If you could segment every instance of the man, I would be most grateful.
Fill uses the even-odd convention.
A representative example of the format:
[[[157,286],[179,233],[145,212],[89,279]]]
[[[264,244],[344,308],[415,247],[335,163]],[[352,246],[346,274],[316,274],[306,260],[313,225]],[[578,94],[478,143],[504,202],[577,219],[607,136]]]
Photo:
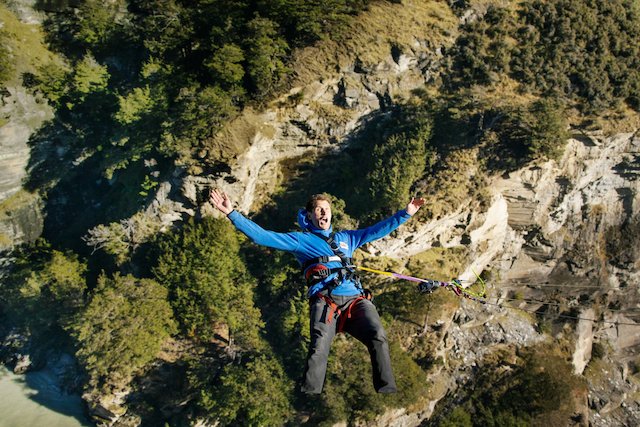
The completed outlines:
[[[305,209],[299,210],[298,221],[304,232],[280,233],[266,230],[233,209],[232,202],[225,193],[213,190],[210,197],[212,204],[229,218],[236,228],[257,244],[293,253],[301,265],[309,287],[311,338],[302,391],[308,394],[320,394],[324,383],[330,346],[336,333],[345,331],[366,345],[371,356],[374,388],[379,393],[396,393],[396,385],[392,371],[386,334],[376,309],[361,285],[351,261],[352,254],[358,247],[387,235],[415,214],[424,203],[423,198],[412,198],[405,209],[374,225],[363,229],[333,232],[331,224],[332,216],[330,199],[326,194],[311,195]]]

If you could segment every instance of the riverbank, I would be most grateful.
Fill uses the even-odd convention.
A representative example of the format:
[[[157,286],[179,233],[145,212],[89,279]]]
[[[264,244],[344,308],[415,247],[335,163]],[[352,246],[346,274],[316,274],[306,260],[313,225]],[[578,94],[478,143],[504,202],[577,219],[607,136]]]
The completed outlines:
[[[82,398],[77,395],[70,395],[63,392],[57,384],[57,379],[54,373],[47,369],[28,373],[24,375],[17,375],[8,370],[4,366],[0,366],[0,427],[31,427],[36,426],[59,427],[87,427],[92,425],[84,415]]]

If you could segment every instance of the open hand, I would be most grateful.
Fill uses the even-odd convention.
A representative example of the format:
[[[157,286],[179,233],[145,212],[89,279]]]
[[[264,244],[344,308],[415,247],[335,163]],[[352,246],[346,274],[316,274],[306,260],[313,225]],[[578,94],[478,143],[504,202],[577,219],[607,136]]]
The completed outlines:
[[[217,189],[211,191],[210,197],[210,201],[218,210],[227,215],[233,211],[232,203],[227,194]]]
[[[407,213],[412,216],[416,213],[425,202],[426,201],[422,198],[412,198],[406,208]]]

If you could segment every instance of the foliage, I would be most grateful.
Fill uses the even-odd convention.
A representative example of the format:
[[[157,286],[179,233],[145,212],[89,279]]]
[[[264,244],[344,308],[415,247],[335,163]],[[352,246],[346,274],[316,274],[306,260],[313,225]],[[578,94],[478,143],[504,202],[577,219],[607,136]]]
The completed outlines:
[[[251,251],[247,250],[247,265],[260,280],[256,293],[260,306],[267,307],[265,319],[266,326],[265,330],[266,338],[274,352],[281,361],[289,377],[296,379],[302,377],[310,333],[308,299],[305,291],[306,287],[302,278],[299,266],[290,254],[270,250],[262,248],[258,248]]]
[[[243,65],[245,58],[244,50],[239,46],[233,43],[227,43],[213,53],[212,57],[208,60],[205,60],[204,65],[212,72],[212,77],[220,81],[220,84],[225,88],[238,90],[237,88],[242,87],[242,83],[245,72]]]
[[[619,226],[612,226],[607,229],[605,233],[606,249],[607,260],[613,264],[622,267],[635,264],[640,258],[640,249],[637,244],[638,238],[640,235],[640,216],[637,215],[629,219]]]
[[[404,407],[416,402],[426,391],[426,381],[425,374],[415,362],[396,344],[390,343],[391,362],[398,387],[398,393],[391,395],[377,394],[371,385],[371,363],[366,347],[352,338],[344,339],[338,339],[334,341],[328,367],[324,390],[332,391],[323,396],[323,400],[316,403],[316,418],[312,422],[328,425],[345,419],[349,424],[358,421],[371,421],[390,407]]]
[[[510,34],[513,24],[507,9],[490,6],[482,19],[473,21],[463,26],[461,35],[457,38],[456,43],[449,55],[451,62],[451,72],[446,75],[447,83],[453,87],[468,86],[474,84],[487,85],[498,79],[500,75],[509,71],[509,61],[511,57]]]
[[[46,98],[56,107],[60,107],[59,101],[68,94],[69,88],[69,80],[70,68],[63,63],[54,62],[50,62],[40,66],[37,70],[35,77],[35,85],[36,89],[43,93]]]
[[[220,375],[205,388],[200,387],[200,403],[210,416],[223,425],[245,425],[282,426],[291,413],[290,396],[292,385],[286,377],[278,360],[267,355],[257,355],[240,364],[230,363],[225,365]]]
[[[120,124],[125,125],[131,124],[141,119],[143,115],[148,114],[153,111],[154,103],[152,99],[149,86],[143,87],[135,87],[130,93],[125,96],[118,96],[119,105],[119,109],[116,114],[115,118]]]
[[[82,100],[88,95],[92,93],[106,90],[108,86],[110,76],[105,65],[100,65],[92,55],[88,54],[76,64],[72,78],[71,85],[78,98]]]
[[[430,144],[432,124],[430,115],[423,107],[408,104],[399,107],[386,119],[381,121],[375,126],[360,137],[360,141],[356,143],[358,152],[352,160],[353,164],[341,167],[341,182],[349,192],[357,196],[350,195],[349,206],[357,216],[363,216],[369,219],[379,219],[405,206],[411,198],[417,180],[423,176],[426,167],[435,163],[435,153]]]
[[[236,108],[229,94],[217,86],[209,86],[203,87],[194,86],[181,89],[176,99],[176,104],[172,107],[178,120],[163,121],[163,134],[158,148],[163,153],[177,158],[179,163],[190,164],[189,160],[196,151],[202,149],[205,141],[213,137],[223,123],[236,114]]]
[[[544,348],[525,349],[518,359],[518,364],[509,369],[491,363],[484,365],[475,382],[474,390],[469,393],[469,398],[463,402],[462,408],[471,415],[472,426],[494,426],[511,425],[516,426],[543,425],[556,425],[565,422],[574,411],[572,396],[576,391],[585,389],[585,384],[573,374],[571,365],[563,357]],[[462,414],[453,412],[443,418],[440,425],[451,425],[455,418],[460,419]]]
[[[0,29],[0,84],[4,84],[6,81],[10,79],[13,74],[15,66],[12,60],[11,50],[9,42],[9,36],[6,31]]]
[[[371,0],[330,0],[319,2],[312,0],[268,0],[259,0],[258,7],[260,13],[279,23],[284,29],[288,39],[297,46],[312,43],[318,40],[330,37],[333,33],[338,32],[350,15],[354,15],[367,7]]]
[[[491,128],[485,130],[482,141],[485,145],[483,154],[490,170],[512,170],[536,159],[559,159],[569,137],[568,124],[562,105],[555,101],[543,98],[529,105],[515,108],[507,107],[503,110],[494,113],[496,117]]]
[[[83,45],[99,48],[106,44],[109,40],[119,29],[121,23],[122,10],[126,9],[127,4],[126,0],[119,0],[106,2],[98,0],[84,0],[78,7],[73,30],[76,40]]]
[[[99,249],[103,250],[108,254],[114,257],[117,265],[121,265],[130,259],[131,255],[140,245],[149,241],[159,232],[162,224],[155,218],[145,212],[141,211],[129,218],[106,225],[101,224],[91,229],[83,239],[88,245],[93,247],[94,251]]]
[[[277,27],[275,23],[265,18],[256,17],[247,24],[249,33],[246,42],[247,73],[252,83],[253,90],[257,97],[261,97],[275,89],[276,85],[279,81],[288,71],[283,62],[286,55],[288,46],[285,40],[278,35]]]
[[[521,51],[514,60],[514,73],[525,82],[543,91],[550,91],[570,96],[574,93],[583,98],[596,110],[612,105],[616,100],[628,101],[636,109],[640,107],[640,48],[636,42],[640,36],[640,8],[637,2],[632,0],[585,0],[577,2],[566,0],[548,3],[539,0],[524,4],[520,17],[521,23],[517,35]]]
[[[167,300],[167,289],[150,279],[137,279],[131,275],[123,276],[117,274],[112,278],[101,276],[87,306],[77,317],[70,327],[71,332],[78,344],[77,355],[85,367],[94,385],[116,384],[121,381],[127,381],[155,357],[159,351],[163,342],[176,331],[171,308]]]
[[[586,102],[589,110],[596,112],[614,106],[618,102],[626,102],[635,109],[640,108],[640,48],[636,42],[640,35],[640,6],[634,0],[565,0],[551,2],[537,0],[521,3],[521,9],[514,13],[507,9],[491,6],[483,18],[465,26],[450,54],[452,72],[449,82],[451,88],[477,84],[486,85],[498,79],[500,74],[508,74],[539,94],[555,98],[579,99]]]
[[[202,340],[209,340],[215,337],[216,329],[223,327],[229,330],[229,346],[238,345],[243,348],[253,348],[258,345],[258,332],[262,324],[259,311],[255,307],[252,299],[253,293],[253,286],[243,261],[240,257],[238,236],[226,219],[214,219],[206,218],[199,222],[192,219],[180,230],[169,234],[158,243],[159,256],[153,273],[157,280],[169,290],[171,304],[182,330],[187,336]]]
[[[0,289],[0,303],[10,318],[26,331],[34,335],[45,336],[53,332],[58,332],[68,325],[74,315],[82,308],[84,301],[86,265],[73,253],[65,253],[52,249],[48,243],[41,240],[30,246],[21,247],[17,252],[15,260]]]
[[[438,424],[438,427],[472,427],[473,425],[471,416],[467,410],[463,407],[457,406],[459,407],[454,408],[448,416]]]

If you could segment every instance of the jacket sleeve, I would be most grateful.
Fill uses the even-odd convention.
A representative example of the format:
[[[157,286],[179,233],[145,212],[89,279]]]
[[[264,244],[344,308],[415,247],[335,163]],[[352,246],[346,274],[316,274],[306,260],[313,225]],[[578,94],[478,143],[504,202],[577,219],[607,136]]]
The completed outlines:
[[[255,243],[259,245],[270,247],[275,249],[293,252],[297,250],[299,246],[299,239],[296,233],[281,233],[263,229],[263,228],[238,212],[234,210],[228,216],[235,227]]]
[[[354,230],[348,232],[351,236],[354,249],[372,241],[379,239],[387,235],[396,229],[411,217],[405,210],[401,210],[392,216],[364,229]]]

